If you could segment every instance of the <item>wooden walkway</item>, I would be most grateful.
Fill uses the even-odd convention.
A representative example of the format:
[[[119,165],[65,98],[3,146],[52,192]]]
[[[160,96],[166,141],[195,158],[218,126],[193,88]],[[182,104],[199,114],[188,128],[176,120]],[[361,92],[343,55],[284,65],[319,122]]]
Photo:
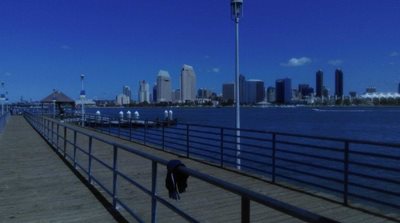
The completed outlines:
[[[23,117],[12,116],[4,132],[0,136],[0,222],[102,222],[116,222],[112,216],[90,191],[71,171],[66,165],[28,124]]]
[[[188,167],[255,191],[315,213],[343,222],[392,222],[388,219],[373,215],[329,201],[304,194],[262,181],[191,160],[176,156],[154,149],[89,130],[83,130],[107,140],[130,146],[134,148],[160,157],[166,160],[179,159]],[[13,117],[7,127],[6,132],[1,140],[1,153],[14,153],[14,160],[30,160],[41,168],[31,168],[26,171],[27,177],[38,178],[37,185],[45,184],[51,179],[41,178],[41,174],[57,178],[48,188],[47,194],[55,197],[50,197],[48,203],[59,199],[56,191],[66,190],[65,185],[72,184],[78,187],[80,183],[78,180],[74,181],[69,176],[75,177],[68,168],[62,168],[63,163],[54,153],[33,131],[21,117]],[[181,195],[181,200],[172,202],[195,218],[202,222],[240,222],[240,197],[193,178],[189,178],[187,192]],[[148,188],[151,188],[151,162],[142,158],[120,151],[118,163],[119,170]],[[150,198],[130,184],[120,180],[118,186],[118,197],[126,203],[146,222],[150,222],[150,214],[151,202]],[[72,206],[81,199],[83,203],[79,205],[81,211],[76,210],[72,213],[61,214],[71,220],[82,217],[82,221],[88,222],[92,219],[84,220],[84,216],[90,216],[94,218],[101,215],[100,222],[109,222],[113,220],[110,216],[108,221],[106,211],[98,213],[102,206],[93,198],[90,202],[87,194],[80,192],[81,198],[73,194],[75,192],[68,191],[64,194],[72,194],[63,199],[66,206],[71,200]],[[300,222],[299,220],[257,204],[251,202],[251,222]],[[12,197],[5,200],[14,201],[13,205],[0,206],[0,222],[16,217],[18,212],[12,212],[11,207],[28,206],[38,215],[45,219],[53,217],[57,220],[55,212],[47,211],[42,207],[36,209],[34,205],[25,203],[27,199],[14,199]],[[112,165],[112,146],[94,140],[92,154]],[[110,189],[112,182],[112,176],[111,172],[94,161],[92,167],[93,175]],[[158,204],[157,222],[185,222],[181,218],[166,208],[162,204]],[[158,194],[168,200],[168,193],[164,186],[166,171],[164,167],[159,167],[157,182]],[[12,170],[7,169],[13,162],[1,155],[0,169],[1,185],[4,185],[4,176],[13,176]],[[77,142],[82,149],[88,146],[88,138],[78,135]],[[86,166],[88,161],[84,153],[78,153],[77,158],[81,165]],[[34,152],[26,149],[39,144],[43,146],[42,152]],[[11,145],[16,143],[25,149],[4,149],[3,145]],[[135,222],[124,209],[120,207],[119,211],[130,221]],[[27,214],[23,222],[35,220],[35,216]],[[388,213],[391,217],[400,220],[399,213]],[[72,155],[73,146],[67,145],[67,153]],[[73,141],[70,130],[67,135],[69,140]],[[1,199],[3,199],[4,189],[0,188]],[[35,169],[43,170],[39,173],[31,172]],[[45,172],[47,167],[51,167],[51,172]],[[67,176],[67,182],[60,182]],[[24,215],[20,214],[21,219],[14,222],[20,222]],[[59,146],[63,145],[63,141],[59,141]],[[2,163],[8,161],[8,166]],[[19,191],[25,191],[22,187]],[[3,212],[7,214],[3,218]],[[89,204],[90,208],[84,205]],[[103,190],[97,186],[100,191]]]

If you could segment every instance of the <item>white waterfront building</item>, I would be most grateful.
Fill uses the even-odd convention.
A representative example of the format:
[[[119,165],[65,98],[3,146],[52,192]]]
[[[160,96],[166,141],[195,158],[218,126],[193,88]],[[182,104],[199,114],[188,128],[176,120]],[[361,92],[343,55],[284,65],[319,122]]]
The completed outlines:
[[[138,94],[139,98],[139,103],[143,103],[145,102],[150,103],[150,97],[149,84],[144,80],[143,80],[139,82],[139,90]]]
[[[192,66],[186,65],[186,64],[182,66],[181,75],[181,100],[183,103],[189,101],[195,101],[196,99],[196,76]]]
[[[169,74],[168,71],[162,70],[160,70],[157,77],[157,102],[171,102],[171,95],[172,91],[171,84],[171,79]]]

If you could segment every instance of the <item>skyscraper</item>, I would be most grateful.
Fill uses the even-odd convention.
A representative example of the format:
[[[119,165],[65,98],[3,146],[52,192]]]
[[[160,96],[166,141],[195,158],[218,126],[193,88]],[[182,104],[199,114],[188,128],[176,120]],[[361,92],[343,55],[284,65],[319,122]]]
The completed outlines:
[[[227,84],[223,84],[222,95],[223,93],[223,98],[225,101],[232,100],[233,102],[234,98],[234,86],[236,86],[232,83],[225,83]]]
[[[196,76],[192,66],[186,65],[186,64],[182,66],[181,75],[181,98],[182,102],[191,101],[195,101],[196,97]]]
[[[130,98],[128,99],[133,99],[131,98],[132,94],[131,96],[131,90],[129,86],[123,86],[123,90],[122,93],[127,96]]]
[[[339,99],[342,99],[343,97],[343,72],[342,70],[338,68],[335,72],[335,97]]]
[[[316,97],[322,97],[323,95],[323,72],[322,70],[318,70],[316,73]]]
[[[264,82],[260,80],[255,80],[251,79],[247,81],[246,82],[246,97],[244,101],[243,102],[247,104],[255,104],[264,100],[265,96],[265,89]]]
[[[398,85],[398,92],[400,95],[400,82]]]
[[[154,83],[153,89],[152,92],[152,102],[155,103],[157,102],[157,83]]]
[[[171,102],[171,94],[172,92],[170,75],[169,75],[168,71],[160,70],[157,77],[157,102]]]
[[[280,79],[276,81],[276,103],[281,104],[288,104],[291,102],[292,94],[291,79],[287,78],[283,79]]]
[[[272,87],[268,87],[267,90],[267,102],[268,102],[272,103],[276,101],[276,88]]]
[[[143,80],[139,82],[139,90],[138,95],[139,99],[139,103],[141,103],[145,102],[150,103],[150,97],[149,84],[144,80]]]

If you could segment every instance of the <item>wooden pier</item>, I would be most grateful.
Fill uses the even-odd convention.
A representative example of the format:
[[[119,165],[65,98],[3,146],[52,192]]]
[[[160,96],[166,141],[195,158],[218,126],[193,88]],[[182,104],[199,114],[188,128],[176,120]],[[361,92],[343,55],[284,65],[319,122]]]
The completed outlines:
[[[29,125],[23,118],[14,116],[10,120],[5,131],[0,137],[0,198],[2,202],[0,206],[0,222],[111,222],[116,220],[84,184],[77,177],[54,151]],[[341,204],[312,196],[263,181],[192,160],[177,156],[145,146],[119,139],[86,129],[81,129],[104,139],[129,146],[141,151],[152,154],[166,160],[179,159],[188,167],[276,199],[317,214],[342,222],[400,222],[400,213],[386,213],[386,217],[374,215],[354,208],[350,208]],[[187,192],[181,194],[181,200],[174,202],[174,204],[202,222],[240,222],[240,197],[193,178],[189,178]],[[151,162],[134,155],[126,153],[119,162],[120,169],[125,171],[131,177],[145,185],[151,185]],[[121,183],[118,189],[120,197],[125,199],[132,209],[147,222],[150,222],[150,198],[130,185]],[[251,202],[251,222],[302,222],[278,211]],[[112,148],[100,142],[93,141],[93,154],[111,164],[112,158]],[[157,222],[184,222],[184,220],[160,204],[158,204]],[[157,185],[159,195],[168,200],[168,193],[164,186],[166,170],[159,167]],[[105,181],[112,178],[108,171],[93,163],[93,172],[97,178]],[[129,221],[136,222],[121,206],[118,211]],[[88,139],[84,137],[78,137],[77,144],[83,147],[88,144]],[[77,153],[77,158],[85,162],[83,158]],[[67,146],[67,152],[72,150],[71,146]],[[98,186],[99,191],[105,193]],[[70,141],[72,136],[68,135]]]

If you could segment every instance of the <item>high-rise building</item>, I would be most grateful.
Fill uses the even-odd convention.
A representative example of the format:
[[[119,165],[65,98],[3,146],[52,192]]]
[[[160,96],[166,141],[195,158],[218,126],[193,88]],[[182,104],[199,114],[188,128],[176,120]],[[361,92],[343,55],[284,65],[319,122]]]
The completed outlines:
[[[211,91],[204,88],[200,88],[199,90],[198,88],[197,98],[201,99],[205,99],[210,98],[212,93]]]
[[[314,93],[314,89],[312,88],[307,84],[299,84],[298,87],[298,91],[300,95],[300,98],[304,98],[308,96],[310,96]]]
[[[127,96],[131,99],[132,99],[131,90],[129,86],[123,86],[123,90],[122,93]]]
[[[157,77],[157,102],[171,102],[171,94],[172,90],[171,85],[171,81],[170,76],[168,72],[163,70],[160,70]]]
[[[192,66],[186,65],[186,64],[182,66],[181,75],[181,98],[182,102],[191,101],[195,101],[196,97],[196,76]]]
[[[323,95],[323,72],[322,70],[318,70],[316,73],[316,97],[322,97]]]
[[[246,98],[244,98],[243,102],[246,104],[255,104],[263,101],[265,97],[265,89],[264,82],[260,80],[257,80],[251,79],[247,81],[246,82],[246,92],[245,94]]]
[[[174,90],[172,93],[172,97],[171,95],[172,99],[172,102],[175,103],[179,103],[181,100],[181,90],[179,89]]]
[[[268,87],[267,90],[267,102],[272,103],[274,103],[276,99],[276,88],[272,87]]]
[[[275,102],[279,104],[288,104],[290,103],[292,98],[292,94],[291,79],[287,78],[283,79],[280,79],[276,81],[276,100]]]
[[[157,83],[155,83],[153,87],[152,94],[153,98],[152,96],[152,102],[155,103],[157,102]]]
[[[398,85],[398,92],[400,95],[400,82]]]
[[[342,70],[338,68],[335,72],[335,97],[338,99],[342,99],[343,97],[343,72]]]
[[[223,84],[222,88],[223,88],[222,90],[223,100],[228,101],[228,100],[232,100],[233,101],[235,97],[234,95],[235,89],[234,91],[235,85],[232,83],[225,83],[227,84]]]
[[[150,95],[149,84],[144,80],[143,80],[139,82],[139,90],[138,95],[139,99],[139,103],[143,103],[145,102],[150,103]]]

